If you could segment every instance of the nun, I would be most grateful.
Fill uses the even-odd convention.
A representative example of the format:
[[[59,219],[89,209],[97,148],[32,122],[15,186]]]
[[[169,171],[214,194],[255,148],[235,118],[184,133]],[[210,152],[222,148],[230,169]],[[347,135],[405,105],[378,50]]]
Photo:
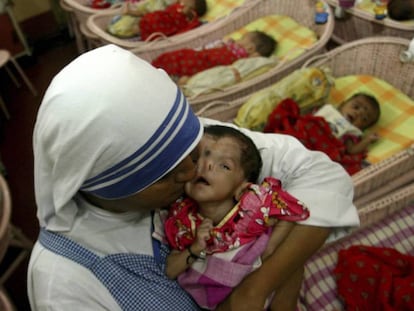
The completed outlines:
[[[175,280],[168,279],[164,272],[168,246],[153,238],[153,212],[172,203],[183,193],[184,183],[195,177],[194,150],[203,134],[203,125],[219,122],[196,117],[182,93],[163,70],[155,68],[129,51],[113,45],[106,45],[83,54],[71,62],[54,77],[45,94],[38,112],[33,135],[35,193],[40,232],[31,255],[28,270],[28,295],[32,311],[47,310],[146,310],[199,310],[198,306]],[[295,139],[285,135],[259,133],[243,130],[258,145],[264,164],[259,180],[268,175],[280,179],[286,190],[309,206],[310,217],[300,225],[296,225],[286,240],[287,247],[281,245],[260,268],[243,281],[217,310],[261,310],[269,292],[287,290],[295,273],[325,241],[340,236],[359,223],[357,211],[353,203],[353,186],[350,178],[340,165],[333,162],[322,153],[307,150]]]

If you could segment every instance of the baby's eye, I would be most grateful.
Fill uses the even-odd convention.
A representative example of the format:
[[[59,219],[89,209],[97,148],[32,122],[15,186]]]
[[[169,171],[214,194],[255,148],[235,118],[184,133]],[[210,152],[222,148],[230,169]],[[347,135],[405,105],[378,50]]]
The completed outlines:
[[[199,152],[197,149],[192,152],[190,154],[191,159],[193,163],[197,163],[198,160],[200,156],[199,157]]]
[[[229,166],[225,164],[221,164],[220,167],[226,170],[230,170],[230,167]]]

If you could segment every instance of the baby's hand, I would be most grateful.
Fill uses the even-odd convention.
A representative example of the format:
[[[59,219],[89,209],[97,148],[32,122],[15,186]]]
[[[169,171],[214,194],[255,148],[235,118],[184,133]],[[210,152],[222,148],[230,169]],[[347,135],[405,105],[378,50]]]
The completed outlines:
[[[177,83],[179,87],[185,86],[185,85],[188,81],[190,78],[190,76],[183,76],[179,78],[177,82]]]
[[[199,226],[196,233],[196,240],[194,244],[198,244],[193,247],[196,248],[197,245],[199,249],[200,247],[200,251],[205,249],[206,247],[206,241],[211,238],[209,237],[211,236],[210,232],[213,227],[213,223],[211,219],[209,219],[205,218]],[[195,249],[193,250],[196,251]]]

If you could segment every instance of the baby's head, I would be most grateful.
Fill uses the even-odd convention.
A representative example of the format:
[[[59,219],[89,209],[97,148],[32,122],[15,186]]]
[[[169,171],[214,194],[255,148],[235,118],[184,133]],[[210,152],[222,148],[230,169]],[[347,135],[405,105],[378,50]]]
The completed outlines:
[[[227,126],[213,125],[205,128],[205,133],[192,155],[197,167],[196,176],[190,181],[185,184],[185,191],[188,196],[198,202],[200,209],[203,209],[203,205],[213,203],[216,208],[219,202],[220,207],[232,208],[234,203],[238,200],[248,184],[256,182],[259,176],[262,164],[260,153],[251,139],[238,130]]]
[[[399,21],[405,21],[409,20],[414,19],[414,0],[390,0],[387,5],[387,8],[388,16],[392,19]]]
[[[234,128],[227,126],[216,125],[213,125],[205,127],[204,134],[210,137],[215,140],[226,138],[230,139],[234,142],[240,147],[237,151],[240,151],[240,165],[244,173],[245,177],[248,182],[256,182],[259,176],[262,165],[262,161],[261,156],[256,146],[252,140],[247,136],[240,131]]]
[[[246,33],[242,36],[243,37],[236,42],[245,49],[250,56],[261,56],[268,57],[272,55],[277,45],[277,43],[275,39],[263,32],[259,31],[254,31]]]
[[[370,127],[376,123],[379,119],[380,115],[380,106],[376,98],[370,95],[362,93],[357,93],[351,97],[344,102],[340,105],[339,110],[344,117],[352,124],[358,128],[364,130]]]
[[[196,11],[197,16],[200,17],[204,15],[206,13],[207,9],[207,5],[206,0],[180,0],[180,2],[184,7],[183,12],[187,15],[191,14]]]

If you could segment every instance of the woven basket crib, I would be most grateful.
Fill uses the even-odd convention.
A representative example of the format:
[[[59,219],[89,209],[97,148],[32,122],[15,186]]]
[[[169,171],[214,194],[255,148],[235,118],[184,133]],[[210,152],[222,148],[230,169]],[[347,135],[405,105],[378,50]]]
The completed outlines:
[[[323,47],[333,31],[331,17],[326,25],[315,25],[314,20],[314,5],[316,1],[312,1],[300,0],[300,6],[307,10],[297,10],[299,0],[294,2],[287,0],[245,0],[243,4],[232,10],[230,14],[186,32],[169,37],[161,38],[158,40],[148,42],[124,40],[111,35],[106,32],[106,28],[113,15],[109,14],[102,14],[91,16],[88,20],[88,26],[94,33],[100,37],[103,43],[112,43],[131,50],[140,57],[146,60],[150,61],[162,53],[183,48],[196,48],[222,38],[230,33],[263,16],[277,13],[292,16],[299,22],[312,28],[321,37],[317,46],[313,50],[319,50],[321,45]]]
[[[326,244],[306,262],[304,276],[298,306],[298,310],[316,311],[323,310],[346,310],[347,308],[342,298],[338,297],[337,284],[338,279],[334,272],[338,262],[338,251],[347,249],[351,246],[362,245],[383,248],[391,248],[407,255],[414,255],[414,231],[412,226],[414,219],[414,185],[408,185],[393,192],[384,197],[374,201],[359,211],[362,226],[350,235],[344,237],[336,241]],[[375,307],[373,308],[363,308],[360,310],[378,310]]]
[[[96,14],[89,17],[87,23],[89,29],[100,38],[102,44],[114,44],[124,48],[132,50],[143,59],[150,59],[155,57],[163,52],[187,46],[192,47],[202,46],[211,37],[213,41],[219,38],[217,32],[221,33],[222,29],[228,29],[236,19],[236,24],[242,26],[241,22],[237,23],[238,17],[248,10],[257,3],[264,0],[245,0],[242,4],[234,9],[227,15],[219,17],[215,20],[206,23],[196,28],[190,30],[186,32],[167,37],[162,36],[152,41],[143,41],[119,38],[107,32],[107,27],[114,16],[121,14],[122,10],[120,9],[116,12],[110,12],[102,14]]]
[[[410,182],[368,203],[359,205],[358,207],[358,211],[361,223],[361,228],[375,223],[396,211],[397,211],[409,205],[414,203],[414,184],[410,183]]]
[[[273,83],[279,80],[284,76],[298,68],[309,58],[323,51],[333,32],[334,26],[334,21],[332,13],[328,5],[325,2],[329,17],[325,24],[315,24],[315,1],[301,0],[292,1],[282,0],[278,1],[272,0],[262,0],[252,7],[250,11],[244,12],[237,17],[237,22],[245,25],[261,17],[273,14],[276,14],[290,17],[301,25],[313,31],[318,39],[312,46],[305,48],[303,53],[293,59],[287,60],[281,60],[279,64],[267,71],[257,76],[252,78],[210,93],[204,94],[188,99],[194,110],[198,110],[209,102],[220,100],[227,101],[236,99],[252,93],[257,90]],[[229,33],[224,29],[220,29],[220,38]],[[229,25],[229,30],[235,30],[236,22],[232,25]]]
[[[99,45],[98,37],[87,28],[86,22],[89,16],[93,14],[101,14],[104,12],[118,12],[121,5],[119,3],[114,5],[109,8],[105,9],[97,9],[90,7],[87,0],[60,0],[60,5],[64,11],[66,11],[69,15],[74,17],[72,24],[73,29],[76,39],[79,53],[82,53]]]
[[[414,34],[414,24],[401,22],[386,18],[382,20],[377,20],[373,14],[355,6],[346,10],[346,17],[344,18],[335,20],[335,27],[333,32],[332,39],[335,43],[342,44],[367,37],[376,36],[392,36],[410,39],[412,39]],[[331,6],[333,10],[338,6],[338,0],[325,0]]]
[[[399,58],[401,52],[407,49],[409,41],[401,38],[381,37],[375,37],[358,40],[338,47],[325,54],[316,56],[306,61],[303,67],[313,67],[326,66],[331,68],[333,76],[338,77],[348,75],[367,74],[386,81],[397,88],[410,97],[414,99],[414,63],[402,63]],[[414,178],[414,145],[391,156],[386,159],[365,168],[352,176],[355,189],[354,201],[357,206],[362,206],[392,190],[396,189]],[[226,103],[220,102],[213,102],[197,111],[198,115],[223,121],[229,121],[233,120],[242,104],[246,102],[250,95]]]
[[[63,0],[63,2],[73,10],[79,22],[79,23],[87,25],[86,24],[86,20],[87,22],[88,17],[94,14],[99,14],[103,13],[110,14],[116,12],[118,12],[121,6],[121,4],[119,3],[112,6],[106,9],[98,9],[90,7],[88,3],[90,1],[86,0]]]

